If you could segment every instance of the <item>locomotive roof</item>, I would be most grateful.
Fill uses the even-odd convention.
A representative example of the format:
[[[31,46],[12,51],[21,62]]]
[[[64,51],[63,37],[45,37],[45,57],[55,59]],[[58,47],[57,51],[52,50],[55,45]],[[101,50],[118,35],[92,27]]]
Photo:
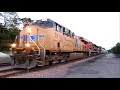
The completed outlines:
[[[91,42],[86,39],[82,37],[80,37],[81,40],[87,43]]]
[[[55,23],[69,30],[71,30],[62,25],[56,22],[55,21],[48,18],[45,19],[37,20],[35,21],[38,22],[46,21],[50,22]]]

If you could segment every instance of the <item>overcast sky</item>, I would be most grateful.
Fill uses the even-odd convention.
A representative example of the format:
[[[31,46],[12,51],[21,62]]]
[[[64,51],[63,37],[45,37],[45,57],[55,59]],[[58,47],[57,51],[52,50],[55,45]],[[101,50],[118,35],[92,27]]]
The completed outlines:
[[[120,14],[117,12],[18,12],[18,14],[20,18],[29,17],[34,20],[37,20],[45,18],[49,18],[55,21],[64,26],[72,31],[77,35],[81,36],[91,41],[95,44],[99,46],[101,46],[107,49],[109,49],[114,46],[117,42],[120,42],[119,36],[120,36],[119,22],[120,20],[119,16]]]

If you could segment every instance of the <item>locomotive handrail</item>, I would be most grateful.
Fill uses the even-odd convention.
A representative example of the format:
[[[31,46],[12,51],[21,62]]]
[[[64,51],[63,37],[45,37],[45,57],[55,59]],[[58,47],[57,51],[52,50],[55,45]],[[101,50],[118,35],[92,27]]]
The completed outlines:
[[[38,42],[42,47],[44,50],[44,60],[45,58],[45,49],[41,43],[40,44],[39,40],[40,39],[38,35]]]
[[[17,35],[15,38],[15,43],[17,39]]]
[[[29,37],[31,40],[32,41],[33,41],[35,45],[36,45],[39,50],[39,56],[40,54],[40,49],[36,43],[31,39],[30,34]]]

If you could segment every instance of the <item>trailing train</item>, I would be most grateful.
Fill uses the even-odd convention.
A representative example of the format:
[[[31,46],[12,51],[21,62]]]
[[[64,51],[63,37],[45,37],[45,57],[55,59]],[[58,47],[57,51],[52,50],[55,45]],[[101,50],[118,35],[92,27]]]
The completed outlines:
[[[51,65],[56,62],[57,63],[64,61],[74,60],[80,58],[85,58],[90,56],[97,55],[103,53],[103,48],[94,44],[86,39],[82,37],[76,35],[70,30],[54,21],[48,18],[49,19],[43,20],[38,20],[30,25],[25,25],[24,30],[20,30],[20,32],[18,36],[16,36],[15,42],[11,45],[11,49],[12,55],[10,55],[13,61],[12,66],[13,64],[14,68],[24,68],[28,69],[33,68],[37,66],[40,66]]]

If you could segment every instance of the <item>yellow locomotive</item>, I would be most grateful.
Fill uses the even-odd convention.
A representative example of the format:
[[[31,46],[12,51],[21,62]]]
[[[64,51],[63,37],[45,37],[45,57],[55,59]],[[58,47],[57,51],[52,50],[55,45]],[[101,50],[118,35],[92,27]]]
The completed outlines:
[[[62,61],[66,61],[71,60],[88,56],[89,52],[89,51],[85,44],[81,41],[79,36],[77,36],[70,30],[63,26],[50,19],[46,19],[48,20],[39,20],[32,24],[25,27],[24,30],[20,31],[19,37],[18,35],[16,38],[15,43],[11,45],[12,54],[11,57],[13,61],[13,64],[15,68],[25,68],[29,69],[38,66],[51,65],[51,64],[56,62],[59,63]]]

